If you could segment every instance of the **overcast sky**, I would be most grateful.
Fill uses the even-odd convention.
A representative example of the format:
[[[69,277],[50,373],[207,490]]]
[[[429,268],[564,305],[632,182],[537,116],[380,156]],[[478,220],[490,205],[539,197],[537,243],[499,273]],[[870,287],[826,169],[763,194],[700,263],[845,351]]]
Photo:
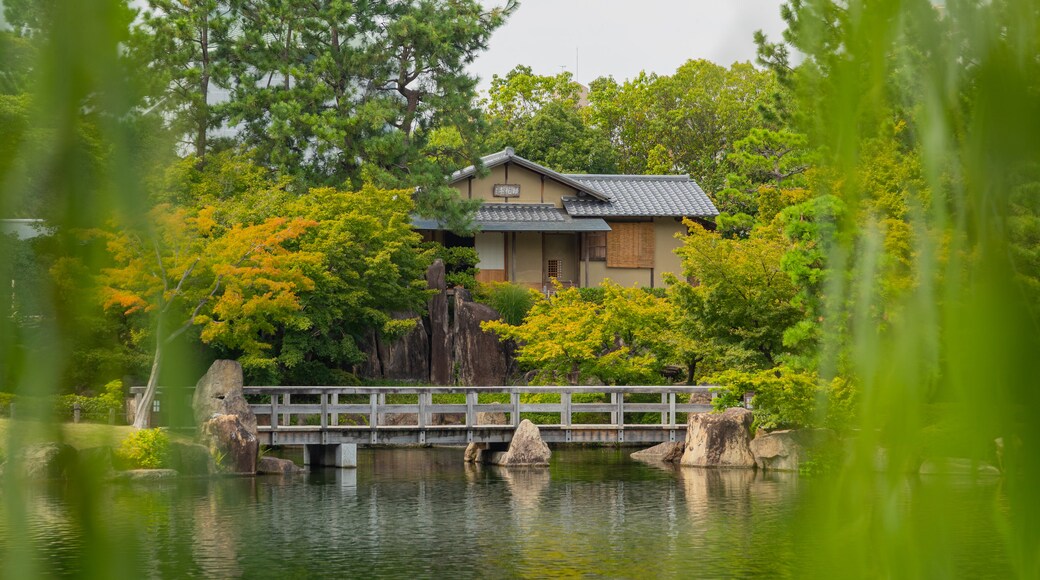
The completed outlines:
[[[782,0],[520,0],[520,6],[506,24],[495,32],[488,49],[471,67],[471,71],[481,77],[480,89],[487,89],[493,74],[504,75],[519,63],[531,66],[536,74],[554,74],[564,70],[575,73],[578,81],[586,85],[597,77],[611,75],[619,81],[632,78],[642,70],[668,75],[686,60],[702,58],[727,66],[737,61],[754,61],[753,32],[760,29],[776,40],[784,28],[778,11]],[[484,0],[485,5],[503,5],[505,0]]]

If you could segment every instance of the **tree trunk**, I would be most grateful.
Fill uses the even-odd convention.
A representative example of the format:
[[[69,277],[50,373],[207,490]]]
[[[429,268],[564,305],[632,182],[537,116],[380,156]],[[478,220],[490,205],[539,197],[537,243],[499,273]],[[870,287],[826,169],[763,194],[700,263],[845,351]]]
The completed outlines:
[[[163,353],[163,343],[162,339],[158,339],[150,375],[145,391],[136,409],[133,427],[137,429],[146,429],[150,427],[150,416],[152,404],[157,388]]]
[[[195,153],[200,166],[204,164],[207,148],[209,116],[208,101],[208,88],[210,77],[210,65],[208,23],[208,15],[204,15],[200,33],[201,63],[201,75],[199,81],[200,98],[196,112],[196,126]]]

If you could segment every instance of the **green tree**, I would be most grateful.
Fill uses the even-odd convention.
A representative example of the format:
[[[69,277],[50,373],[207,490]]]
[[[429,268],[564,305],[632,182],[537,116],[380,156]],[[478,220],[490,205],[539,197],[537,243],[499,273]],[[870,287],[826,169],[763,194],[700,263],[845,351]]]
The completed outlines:
[[[511,147],[521,156],[561,172],[570,173],[616,173],[615,153],[606,133],[590,124],[585,106],[587,91],[566,72],[553,76],[537,75],[528,67],[519,65],[503,77],[494,75],[485,105],[489,125],[483,148],[489,152]]]
[[[149,330],[155,345],[147,388],[138,406],[134,426],[146,429],[167,346],[184,333],[198,327],[199,340],[237,350],[245,367],[265,365],[270,347],[265,337],[275,332],[278,324],[307,328],[309,321],[298,313],[302,307],[298,293],[313,286],[300,267],[315,257],[288,246],[315,223],[301,219],[272,218],[259,224],[224,227],[213,219],[216,209],[210,206],[194,212],[159,204],[149,216],[154,228],[151,235],[129,229],[93,232],[105,239],[113,265],[99,274],[105,308],[142,318],[137,322]]]
[[[228,0],[148,0],[142,14],[137,42],[132,46],[147,66],[141,68],[151,72],[157,85],[150,107],[164,116],[172,130],[188,147],[200,162],[204,160],[209,148],[209,133],[221,123],[221,117],[210,103],[214,99],[213,88],[228,89],[229,71],[230,30],[233,24]]]
[[[748,63],[737,63],[728,68],[703,60],[690,60],[669,76],[642,73],[634,79],[619,85],[614,79],[600,79],[592,83],[589,98],[591,123],[608,134],[619,157],[619,169],[625,173],[684,172],[693,176],[707,192],[716,192],[724,187],[726,176],[734,170],[727,156],[734,150],[734,144],[748,135],[752,128],[764,126],[762,110],[777,87],[773,72],[760,70]]]
[[[736,142],[729,159],[736,170],[727,177],[727,187],[715,195],[720,214],[716,221],[721,232],[728,236],[747,237],[754,225],[768,224],[782,209],[805,200],[809,195],[804,174],[812,167],[806,137],[786,130],[775,131],[762,128],[753,128],[747,137]]]
[[[358,187],[366,179],[381,185],[394,185],[378,179],[399,179],[411,186],[428,185],[415,175],[427,133],[438,127],[453,127],[469,137],[477,114],[474,103],[476,80],[464,70],[515,7],[515,3],[485,11],[477,1],[461,0],[447,4],[430,0],[360,3],[338,2],[292,6],[272,0],[235,0],[232,4],[239,34],[234,50],[233,87],[228,107],[232,124],[239,126],[243,142],[256,150],[259,162],[305,180],[308,184]]]
[[[736,368],[763,369],[776,366],[786,352],[783,339],[784,331],[801,319],[802,312],[791,303],[799,290],[781,268],[781,261],[788,244],[780,235],[766,228],[757,229],[747,240],[727,239],[688,220],[690,232],[677,252],[682,259],[684,276],[695,283],[679,282],[673,284],[676,305],[689,311],[702,325],[703,341],[717,356]]]
[[[423,275],[432,258],[430,250],[422,245],[420,235],[411,228],[412,198],[408,190],[383,190],[367,186],[355,192],[316,187],[301,195],[289,191],[290,180],[254,163],[249,155],[227,150],[213,155],[204,167],[199,167],[188,157],[169,171],[161,190],[161,200],[185,203],[200,210],[210,206],[213,220],[227,228],[235,224],[258,225],[275,218],[303,220],[315,224],[293,241],[295,249],[312,258],[298,266],[313,285],[298,292],[299,300],[308,307],[299,315],[307,320],[305,324],[280,324],[267,338],[270,356],[246,368],[251,379],[266,383],[299,384],[340,384],[350,380],[349,368],[364,361],[363,343],[372,341],[373,335],[390,339],[414,327],[414,316],[423,313],[428,295]],[[398,319],[407,312],[412,318]]]

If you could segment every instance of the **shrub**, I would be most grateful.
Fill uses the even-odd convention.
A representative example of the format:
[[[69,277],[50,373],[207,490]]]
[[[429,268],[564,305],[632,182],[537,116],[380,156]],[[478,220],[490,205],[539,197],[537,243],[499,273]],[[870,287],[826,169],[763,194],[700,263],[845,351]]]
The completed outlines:
[[[539,292],[516,284],[504,282],[480,284],[479,290],[475,298],[479,302],[486,304],[498,311],[503,321],[514,326],[520,325],[540,296]]]
[[[14,400],[14,395],[11,393],[0,393],[0,415],[9,415],[10,411],[10,407]]]
[[[168,434],[159,428],[136,430],[122,442],[117,454],[130,468],[156,469],[168,465],[170,442]]]
[[[479,261],[479,257],[475,249],[471,247],[447,247],[435,242],[430,242],[427,247],[433,249],[433,258],[442,260],[445,265],[447,288],[462,286],[471,291],[476,291],[478,286],[476,275],[479,270],[475,267]]]
[[[578,288],[578,292],[582,300],[589,303],[600,304],[604,302],[606,291],[606,286],[599,286]],[[667,288],[660,288],[640,287],[641,290],[651,296],[662,299],[667,298]]]
[[[605,289],[601,286],[594,287],[582,287],[577,289],[581,299],[586,302],[597,304],[602,304],[605,294]]]
[[[847,380],[836,379],[829,385],[821,385],[817,375],[796,371],[785,366],[772,369],[757,372],[727,371],[709,378],[709,382],[720,385],[718,397],[712,402],[716,409],[739,406],[745,392],[755,392],[752,401],[757,426],[768,429],[826,426],[840,431],[850,423],[854,404],[854,390]],[[817,401],[827,404],[817,408]]]
[[[110,410],[121,411],[123,407],[123,389],[121,380],[115,380],[106,384],[103,389],[103,393],[94,397],[74,394],[58,396],[55,400],[55,412],[62,418],[72,417],[76,403],[80,405],[82,418],[107,419]]]

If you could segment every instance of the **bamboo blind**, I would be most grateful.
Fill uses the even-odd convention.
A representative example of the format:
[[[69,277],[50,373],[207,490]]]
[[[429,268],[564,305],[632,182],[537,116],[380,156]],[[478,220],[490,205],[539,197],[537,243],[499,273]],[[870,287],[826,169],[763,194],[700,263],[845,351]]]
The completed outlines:
[[[618,268],[653,268],[655,247],[654,224],[650,222],[626,223],[610,223],[612,229],[607,235],[607,266]]]

